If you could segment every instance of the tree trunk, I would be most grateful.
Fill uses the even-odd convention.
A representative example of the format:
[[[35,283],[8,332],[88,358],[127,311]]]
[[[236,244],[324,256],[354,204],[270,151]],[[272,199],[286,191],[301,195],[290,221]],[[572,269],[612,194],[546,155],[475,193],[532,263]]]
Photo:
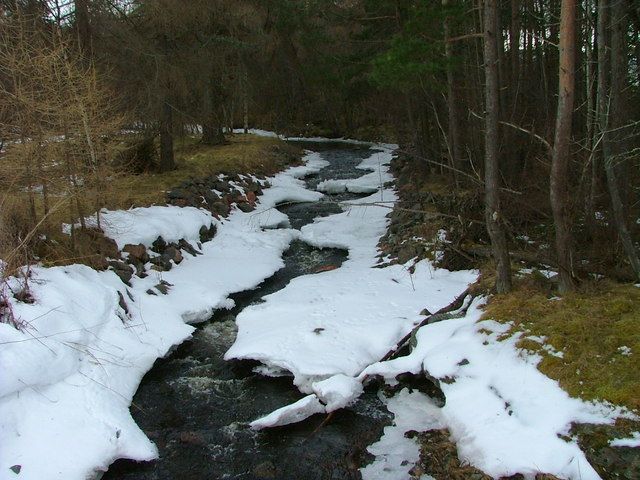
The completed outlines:
[[[92,52],[91,33],[89,17],[89,0],[75,0],[75,25],[78,39],[78,43],[83,54],[90,57]]]
[[[446,67],[447,87],[448,128],[448,138],[450,161],[454,178],[457,186],[458,182],[457,170],[459,170],[461,165],[461,144],[458,113],[458,101],[454,84],[454,75],[452,63],[453,59],[453,45],[450,40],[451,36],[450,17],[447,15],[444,20],[445,55],[447,63]],[[445,8],[449,5],[449,0],[442,0],[442,4]]]
[[[623,51],[624,33],[623,28],[616,28],[615,22],[623,22],[624,7],[619,3],[611,6],[612,33],[610,45],[607,41],[609,2],[605,0],[599,0],[598,6],[598,110],[599,129],[602,136],[603,150],[603,160],[614,219],[618,235],[636,277],[640,281],[640,260],[626,223],[623,200],[620,192],[615,164],[618,160],[621,153],[620,144],[615,136],[620,135],[621,131],[615,129],[624,124],[624,119],[619,117],[621,104],[625,101],[622,97],[626,76],[626,69],[627,61],[619,54]],[[610,49],[611,53],[611,82],[610,95],[606,94],[608,86],[607,77],[607,53]]]
[[[497,15],[496,0],[485,0],[484,7],[484,53],[486,92],[485,135],[485,217],[487,230],[491,240],[493,255],[496,265],[496,292],[505,293],[511,289],[511,279],[510,264],[504,227],[501,213],[499,191],[498,133],[499,102],[497,36],[499,32],[497,28]]]
[[[550,182],[550,198],[555,228],[555,236],[556,252],[559,268],[559,289],[561,293],[576,289],[572,273],[572,252],[571,219],[569,204],[568,168],[570,153],[570,145],[574,98],[575,94],[575,44],[576,0],[562,0],[561,11],[560,34],[558,101],[554,145],[552,155]]]
[[[173,122],[172,107],[166,99],[164,100],[162,107],[160,126],[160,159],[159,170],[162,172],[170,171],[175,169],[175,165],[173,143]]]

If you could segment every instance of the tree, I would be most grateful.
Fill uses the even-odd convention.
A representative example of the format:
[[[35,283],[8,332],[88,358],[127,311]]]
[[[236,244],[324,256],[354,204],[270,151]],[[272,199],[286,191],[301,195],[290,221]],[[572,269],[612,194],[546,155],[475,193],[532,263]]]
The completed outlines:
[[[599,129],[602,140],[603,161],[616,230],[635,275],[640,281],[640,260],[627,225],[623,198],[620,189],[617,171],[625,156],[625,140],[629,134],[625,126],[627,120],[624,109],[625,100],[624,95],[628,71],[626,52],[626,2],[621,0],[599,0],[598,5],[598,111]],[[607,66],[610,60],[610,80],[607,79]],[[611,33],[609,42],[608,29],[610,20]]]
[[[495,0],[484,0],[484,64],[486,86],[485,101],[485,187],[485,218],[486,226],[491,242],[494,260],[496,264],[496,292],[505,293],[511,289],[511,280],[510,263],[505,231],[501,212],[500,199],[498,148],[499,108],[498,61],[497,42],[500,34],[497,25],[497,9]]]
[[[555,228],[555,242],[560,281],[558,289],[562,292],[572,291],[575,287],[572,271],[572,256],[571,217],[569,203],[568,167],[569,163],[571,132],[575,91],[575,48],[576,0],[562,0],[561,8],[558,101],[554,143],[553,147],[550,180],[550,198]]]

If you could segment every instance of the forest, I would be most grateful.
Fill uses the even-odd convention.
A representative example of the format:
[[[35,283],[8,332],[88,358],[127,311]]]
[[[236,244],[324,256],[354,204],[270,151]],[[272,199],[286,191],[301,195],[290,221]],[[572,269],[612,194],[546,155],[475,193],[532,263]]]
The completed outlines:
[[[525,257],[532,254],[517,246],[517,237],[537,235],[553,245],[546,254],[538,252],[540,262],[552,263],[559,269],[561,291],[572,290],[584,275],[597,274],[624,280],[640,279],[640,262],[637,251],[637,181],[640,56],[640,8],[632,1],[435,2],[371,0],[359,1],[130,1],[28,1],[3,1],[1,138],[6,150],[3,183],[9,188],[26,184],[29,212],[15,233],[5,225],[6,235],[25,239],[26,232],[43,223],[56,203],[65,203],[69,218],[81,219],[91,210],[105,205],[105,177],[119,169],[168,171],[175,168],[173,141],[198,130],[203,144],[220,144],[231,129],[258,126],[293,135],[351,136],[355,138],[397,140],[417,169],[436,174],[456,189],[484,192],[485,220],[497,267],[499,292],[509,291],[508,252]]]
[[[496,340],[543,357],[532,363],[573,397],[629,408],[613,421],[606,442],[595,432],[569,430],[594,412],[578,406],[552,433],[563,439],[576,438],[593,468],[583,478],[631,478],[638,473],[640,382],[634,374],[640,353],[640,233],[640,1],[629,0],[0,0],[0,365],[5,345],[22,342],[2,330],[5,324],[40,341],[25,312],[38,302],[39,274],[55,285],[44,269],[91,267],[85,283],[103,284],[92,276],[114,272],[127,288],[104,283],[124,324],[143,316],[140,295],[171,295],[188,275],[174,272],[186,256],[208,255],[205,242],[225,242],[228,234],[239,237],[225,244],[231,258],[253,255],[252,277],[229,280],[215,301],[196,287],[182,298],[176,326],[137,367],[133,390],[121,396],[129,402],[152,363],[191,335],[181,328],[238,303],[244,323],[254,319],[254,305],[232,296],[263,286],[286,264],[286,253],[306,243],[328,257],[308,275],[342,271],[371,242],[377,246],[367,254],[382,272],[398,267],[407,274],[413,294],[438,297],[441,285],[450,298],[420,307],[402,293],[388,293],[399,312],[385,315],[407,319],[421,311],[426,318],[368,339],[371,347],[355,367],[340,363],[336,371],[314,370],[299,358],[274,361],[295,351],[285,332],[274,341],[275,353],[239,321],[237,338],[223,359],[263,362],[268,375],[291,372],[297,391],[320,398],[304,413],[327,413],[310,437],[333,419],[333,401],[326,402],[323,384],[343,374],[350,395],[336,410],[353,403],[376,374],[383,385],[392,376],[425,374],[431,392],[456,399],[455,373],[437,364],[442,376],[427,372],[430,357],[419,333],[432,322],[466,320],[484,322],[469,345],[485,334],[485,346]],[[464,440],[455,425],[472,425],[460,420],[416,435],[422,446],[415,466],[425,467],[429,443],[454,451],[455,464],[423,471],[437,478],[512,478],[533,473],[517,462],[494,468]],[[281,215],[288,203],[318,203],[322,191],[331,209],[299,228]],[[332,217],[355,206],[353,194],[374,213],[358,229]],[[204,210],[158,228],[156,213],[165,206]],[[535,466],[535,478],[578,478],[576,470],[547,464]],[[635,437],[629,456],[596,453],[622,435]],[[406,350],[424,353],[424,364],[400,371],[393,361]],[[149,212],[148,219],[135,217],[141,232],[115,231],[127,212]],[[131,454],[123,447],[97,469],[104,470],[117,458],[153,459],[153,453]],[[431,284],[422,261],[451,273],[441,284]],[[336,157],[371,172],[354,180],[357,171],[333,170]],[[365,478],[421,478],[421,470],[378,476],[363,469]],[[258,231],[246,231],[229,220],[239,210]],[[280,426],[274,412],[250,425]],[[371,265],[348,278],[356,284],[368,278]],[[328,283],[325,301],[332,305],[341,294]],[[345,142],[334,151],[303,142]],[[328,326],[305,324],[319,341]],[[305,297],[292,282],[287,303]],[[511,417],[512,399],[495,392]],[[372,146],[375,156],[359,158],[361,145]],[[235,270],[235,266],[217,258],[216,268]],[[33,384],[17,377],[15,392]],[[275,229],[297,230],[281,240]],[[154,305],[149,317],[171,309]],[[523,333],[520,339],[506,339],[514,328]],[[470,362],[462,351],[456,369]],[[479,364],[492,368],[488,357],[478,357]],[[0,380],[0,412],[6,395]],[[281,478],[261,471],[255,478]],[[79,348],[73,339],[61,351]],[[348,261],[331,249],[348,251]],[[499,389],[488,380],[483,391]],[[467,333],[452,329],[451,338]],[[360,478],[327,475],[316,478]]]

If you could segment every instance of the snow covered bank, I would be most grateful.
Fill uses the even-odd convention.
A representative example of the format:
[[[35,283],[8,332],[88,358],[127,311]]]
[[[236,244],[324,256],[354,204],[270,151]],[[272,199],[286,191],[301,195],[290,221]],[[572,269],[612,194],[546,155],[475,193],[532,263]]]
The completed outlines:
[[[272,207],[283,201],[316,201],[322,194],[304,189],[299,177],[320,168],[318,156],[309,155],[309,164],[275,176],[261,198],[258,212],[246,213],[234,209],[228,220],[218,221],[207,212],[193,208],[159,207],[104,213],[105,232],[121,246],[127,243],[148,245],[160,235],[168,241],[184,238],[195,245],[201,225],[216,224],[218,233],[213,240],[202,245],[201,255],[184,254],[184,260],[167,272],[150,272],[146,278],[133,277],[129,288],[111,271],[97,272],[81,265],[51,268],[33,267],[29,284],[35,303],[29,304],[11,300],[14,313],[26,326],[21,332],[6,324],[0,326],[0,478],[43,479],[85,479],[106,468],[117,458],[148,460],[157,457],[157,450],[131,418],[129,407],[140,380],[157,359],[190,336],[194,328],[186,323],[206,320],[214,310],[232,306],[228,297],[231,293],[253,288],[283,266],[282,253],[297,234],[294,230],[262,230],[279,218]],[[156,288],[161,281],[172,285],[166,295],[160,295]]]
[[[498,340],[510,327],[493,321],[479,321],[482,312],[477,301],[464,318],[440,322],[420,328],[416,336],[417,344],[410,355],[370,366],[361,375],[381,375],[393,383],[398,373],[409,372],[418,373],[424,371],[441,380],[441,387],[446,397],[446,405],[440,409],[430,409],[431,421],[449,429],[457,445],[460,458],[495,478],[521,473],[529,476],[542,472],[568,479],[600,479],[574,440],[566,440],[572,423],[611,423],[619,416],[629,416],[623,411],[608,405],[589,403],[568,396],[556,382],[543,375],[536,367],[538,359],[515,348],[520,334]],[[380,478],[373,475],[364,478]]]

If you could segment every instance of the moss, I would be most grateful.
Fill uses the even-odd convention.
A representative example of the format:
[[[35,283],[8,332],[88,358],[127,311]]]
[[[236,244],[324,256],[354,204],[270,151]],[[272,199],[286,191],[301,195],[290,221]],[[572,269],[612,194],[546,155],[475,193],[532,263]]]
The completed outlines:
[[[503,322],[513,322],[512,331],[527,331],[531,335],[547,337],[546,343],[563,353],[563,359],[547,354],[538,343],[524,338],[519,343],[520,348],[540,353],[543,357],[539,367],[542,372],[554,379],[572,396],[595,400],[604,400],[636,410],[640,409],[640,377],[636,374],[640,368],[640,289],[634,286],[602,282],[585,286],[581,291],[567,295],[560,299],[549,296],[547,290],[528,277],[516,282],[514,290],[511,294],[494,296],[486,308],[484,317]],[[626,355],[624,346],[631,349],[631,355]]]

